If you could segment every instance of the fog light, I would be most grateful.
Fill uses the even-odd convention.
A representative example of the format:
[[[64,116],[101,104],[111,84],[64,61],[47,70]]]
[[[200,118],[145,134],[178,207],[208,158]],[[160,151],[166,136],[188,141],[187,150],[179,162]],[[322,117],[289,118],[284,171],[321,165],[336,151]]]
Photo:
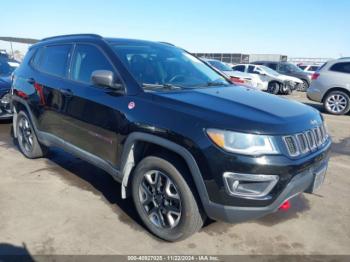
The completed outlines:
[[[261,197],[265,196],[270,193],[274,186],[277,184],[279,177],[275,175],[263,175],[243,174],[227,172],[223,174],[224,182],[228,194],[235,196],[242,197]]]

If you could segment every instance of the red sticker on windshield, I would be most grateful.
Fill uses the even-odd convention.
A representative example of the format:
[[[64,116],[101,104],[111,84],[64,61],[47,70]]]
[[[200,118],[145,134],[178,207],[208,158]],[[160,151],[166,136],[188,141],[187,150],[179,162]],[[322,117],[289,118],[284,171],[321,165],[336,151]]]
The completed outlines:
[[[133,102],[129,102],[128,106],[128,110],[129,108],[130,110],[134,108],[135,107],[135,103]]]

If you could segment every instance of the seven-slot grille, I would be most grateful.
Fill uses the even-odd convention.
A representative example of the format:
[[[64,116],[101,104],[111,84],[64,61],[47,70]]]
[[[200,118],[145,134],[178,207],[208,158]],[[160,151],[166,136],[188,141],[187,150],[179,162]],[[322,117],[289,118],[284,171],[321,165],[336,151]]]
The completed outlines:
[[[307,152],[318,150],[316,149],[320,147],[328,140],[328,135],[324,126],[325,125],[321,125],[317,127],[302,133],[297,134],[283,137],[283,140],[290,156],[295,157],[304,154],[309,153]]]

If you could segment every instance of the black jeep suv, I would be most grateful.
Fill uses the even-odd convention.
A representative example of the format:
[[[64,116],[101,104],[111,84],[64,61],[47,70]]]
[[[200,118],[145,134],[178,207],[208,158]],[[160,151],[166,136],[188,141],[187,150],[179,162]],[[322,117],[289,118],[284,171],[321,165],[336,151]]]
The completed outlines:
[[[200,229],[206,217],[229,222],[237,222],[260,217],[275,211],[289,199],[302,192],[313,192],[323,181],[327,165],[331,141],[325,130],[322,117],[319,112],[305,105],[248,88],[233,85],[222,75],[189,53],[170,44],[126,39],[103,38],[97,35],[72,35],[47,38],[31,46],[22,64],[15,72],[12,90],[12,100],[14,112],[14,135],[23,154],[29,158],[43,157],[50,146],[59,147],[103,169],[121,183],[123,199],[131,195],[141,219],[149,230],[159,237],[169,241],[184,239]]]

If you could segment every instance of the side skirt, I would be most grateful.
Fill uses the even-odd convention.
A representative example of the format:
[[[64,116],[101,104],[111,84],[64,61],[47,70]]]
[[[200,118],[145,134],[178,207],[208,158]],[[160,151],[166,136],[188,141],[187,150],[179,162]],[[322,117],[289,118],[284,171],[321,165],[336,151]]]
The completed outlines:
[[[122,177],[122,173],[116,168],[106,161],[92,154],[73,145],[69,143],[64,140],[46,132],[38,131],[37,133],[39,141],[43,144],[47,146],[56,146],[73,155],[102,169],[111,175],[117,182],[121,183],[123,178]]]

